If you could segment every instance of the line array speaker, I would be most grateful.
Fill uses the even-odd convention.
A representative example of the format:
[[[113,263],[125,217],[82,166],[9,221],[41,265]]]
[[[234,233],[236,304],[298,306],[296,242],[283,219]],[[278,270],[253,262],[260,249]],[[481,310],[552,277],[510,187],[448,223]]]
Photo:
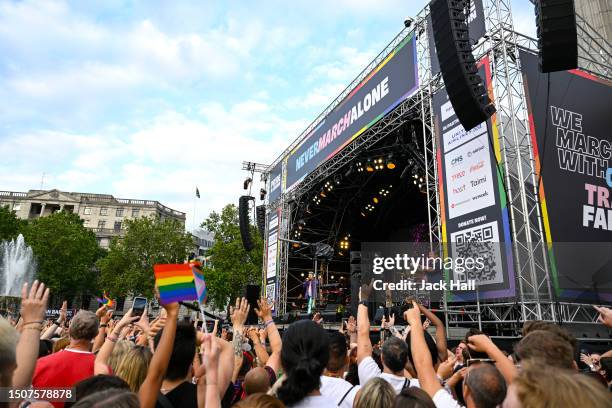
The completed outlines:
[[[264,205],[260,205],[256,207],[256,220],[258,229],[262,237],[263,237],[265,233],[266,213],[266,206]]]
[[[479,75],[469,38],[466,13],[468,2],[463,0],[433,0],[430,5],[433,33],[438,58],[447,93],[459,121],[466,131],[471,129],[484,121],[496,111],[490,99]]]
[[[577,68],[578,62],[577,30],[575,9],[573,0],[541,0],[535,2],[535,8],[539,56],[539,67],[541,72],[545,73],[573,69]]]
[[[251,238],[250,231],[249,203],[249,202],[255,199],[251,196],[241,196],[239,200],[239,224],[242,241],[244,247],[247,252],[255,248]]]

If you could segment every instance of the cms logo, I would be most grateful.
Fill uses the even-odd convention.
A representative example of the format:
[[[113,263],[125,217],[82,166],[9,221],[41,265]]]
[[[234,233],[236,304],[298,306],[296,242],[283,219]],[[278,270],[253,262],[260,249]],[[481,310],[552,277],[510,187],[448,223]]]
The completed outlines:
[[[461,163],[463,161],[463,157],[464,156],[460,155],[451,160],[451,165],[455,165]]]

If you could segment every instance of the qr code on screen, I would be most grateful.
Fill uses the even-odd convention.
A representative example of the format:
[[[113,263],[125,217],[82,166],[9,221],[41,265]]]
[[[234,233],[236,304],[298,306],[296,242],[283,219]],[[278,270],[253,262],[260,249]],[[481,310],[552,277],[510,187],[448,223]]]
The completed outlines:
[[[453,276],[455,280],[465,281],[466,280],[475,280],[477,285],[483,285],[503,283],[504,281],[502,262],[497,222],[489,223],[455,232],[451,234],[452,248],[452,257],[455,262],[455,267],[453,271]],[[462,258],[464,263],[467,258],[477,259],[478,257],[480,261],[474,268],[467,268],[463,271],[459,271],[457,260]]]

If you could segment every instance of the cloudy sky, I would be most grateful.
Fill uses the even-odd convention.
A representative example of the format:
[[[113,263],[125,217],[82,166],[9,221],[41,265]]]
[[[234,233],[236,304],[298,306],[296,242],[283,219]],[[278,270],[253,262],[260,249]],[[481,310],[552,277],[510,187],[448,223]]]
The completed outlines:
[[[195,185],[199,187],[201,199],[197,201],[195,221],[198,225],[208,213],[236,200],[242,193],[242,160],[270,163],[367,64],[401,30],[404,17],[418,13],[426,0],[243,1],[55,0],[18,1],[0,0],[0,190],[21,191],[39,188],[44,173],[44,188],[112,194],[117,197],[151,199],[188,213],[187,229],[192,228]],[[531,35],[535,33],[533,7],[528,0],[513,0],[516,29]]]

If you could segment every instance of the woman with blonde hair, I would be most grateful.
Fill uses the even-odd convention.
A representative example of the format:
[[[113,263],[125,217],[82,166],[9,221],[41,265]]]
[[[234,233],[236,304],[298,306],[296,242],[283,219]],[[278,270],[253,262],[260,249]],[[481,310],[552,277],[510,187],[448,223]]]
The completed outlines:
[[[612,397],[606,388],[591,378],[579,372],[547,366],[537,366],[533,364],[527,364],[509,387],[502,408],[528,408],[561,407],[595,408],[612,406]]]
[[[124,356],[129,350],[132,346],[132,343],[126,340],[120,340],[116,342],[116,343],[111,354],[108,358],[108,365],[111,369],[114,374],[118,367],[120,362]]]
[[[152,356],[151,352],[147,347],[139,346],[134,346],[127,351],[119,362],[116,371],[114,371],[115,375],[121,378],[127,382],[131,391],[137,393],[146,376]]]
[[[369,408],[390,407],[394,406],[396,395],[394,388],[384,379],[376,377],[368,381],[358,392],[355,398],[354,404],[354,408]]]

